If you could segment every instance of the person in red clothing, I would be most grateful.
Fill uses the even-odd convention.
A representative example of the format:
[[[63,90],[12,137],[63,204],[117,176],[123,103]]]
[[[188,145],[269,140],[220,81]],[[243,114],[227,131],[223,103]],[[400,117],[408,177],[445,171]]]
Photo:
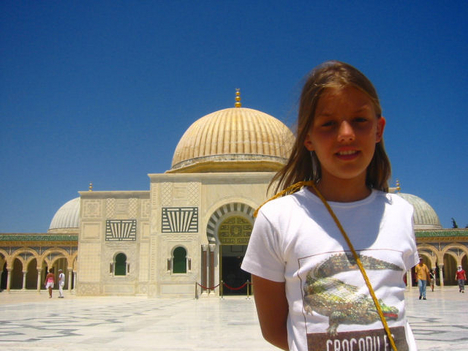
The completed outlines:
[[[466,278],[466,274],[461,265],[457,267],[459,268],[458,269],[454,278],[458,280],[459,289],[459,292],[464,293],[464,286]]]

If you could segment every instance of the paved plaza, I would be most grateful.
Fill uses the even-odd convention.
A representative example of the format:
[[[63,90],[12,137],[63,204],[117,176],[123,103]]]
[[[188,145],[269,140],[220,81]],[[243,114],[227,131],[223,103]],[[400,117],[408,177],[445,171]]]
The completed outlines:
[[[242,297],[228,297],[221,299],[213,296],[197,299],[163,299],[140,297],[77,297],[68,293],[64,299],[58,299],[56,290],[53,298],[49,300],[47,292],[8,292],[4,291],[0,295],[0,350],[95,350],[99,351],[154,350],[176,351],[237,350],[279,350],[264,341],[260,332],[253,299]],[[447,287],[434,292],[428,291],[428,300],[419,300],[417,288],[413,288],[407,292],[408,316],[420,350],[466,350],[468,343],[468,293],[461,295],[456,287]]]

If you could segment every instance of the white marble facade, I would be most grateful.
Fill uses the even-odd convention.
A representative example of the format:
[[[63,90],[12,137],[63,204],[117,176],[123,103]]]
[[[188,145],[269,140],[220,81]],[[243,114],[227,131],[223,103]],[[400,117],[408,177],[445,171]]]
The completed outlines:
[[[197,283],[202,283],[202,270],[208,270],[202,286],[210,285],[210,274],[211,284],[220,282],[220,244],[229,240],[217,238],[220,224],[230,218],[241,218],[243,222],[253,223],[253,212],[266,198],[267,187],[274,172],[248,172],[246,173],[150,174],[150,191],[94,191],[80,192],[81,200],[81,229],[79,234],[77,295],[136,295],[161,296],[193,296]],[[174,250],[180,246],[186,253],[186,272],[176,272],[173,268]],[[126,272],[122,275],[116,275],[116,257],[119,253],[126,256]],[[236,237],[227,245],[234,244],[244,247],[249,240],[245,238]],[[210,254],[212,252],[213,262],[209,263],[209,257],[204,262],[201,256]],[[215,289],[215,295],[220,291]]]

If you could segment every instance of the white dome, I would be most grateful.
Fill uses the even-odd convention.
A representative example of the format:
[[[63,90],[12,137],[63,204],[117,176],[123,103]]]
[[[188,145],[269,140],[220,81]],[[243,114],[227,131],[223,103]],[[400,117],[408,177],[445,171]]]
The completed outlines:
[[[419,197],[411,194],[396,193],[401,197],[407,201],[413,206],[414,210],[414,221],[415,229],[442,229],[438,215],[435,211],[426,201]]]
[[[56,213],[53,218],[49,227],[49,231],[53,230],[62,229],[79,228],[80,220],[80,197],[71,200],[64,204]]]

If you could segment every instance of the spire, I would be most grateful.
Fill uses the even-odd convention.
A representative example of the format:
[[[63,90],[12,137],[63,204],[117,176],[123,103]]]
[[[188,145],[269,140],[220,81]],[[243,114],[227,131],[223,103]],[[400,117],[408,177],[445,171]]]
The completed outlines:
[[[93,191],[93,185],[91,181],[89,185],[89,190],[90,192]]]
[[[242,106],[241,104],[240,89],[238,88],[236,88],[236,96],[235,100],[236,100],[235,106],[236,108],[240,108]]]
[[[401,188],[399,180],[397,178],[396,183],[396,191],[399,192],[401,191]]]

